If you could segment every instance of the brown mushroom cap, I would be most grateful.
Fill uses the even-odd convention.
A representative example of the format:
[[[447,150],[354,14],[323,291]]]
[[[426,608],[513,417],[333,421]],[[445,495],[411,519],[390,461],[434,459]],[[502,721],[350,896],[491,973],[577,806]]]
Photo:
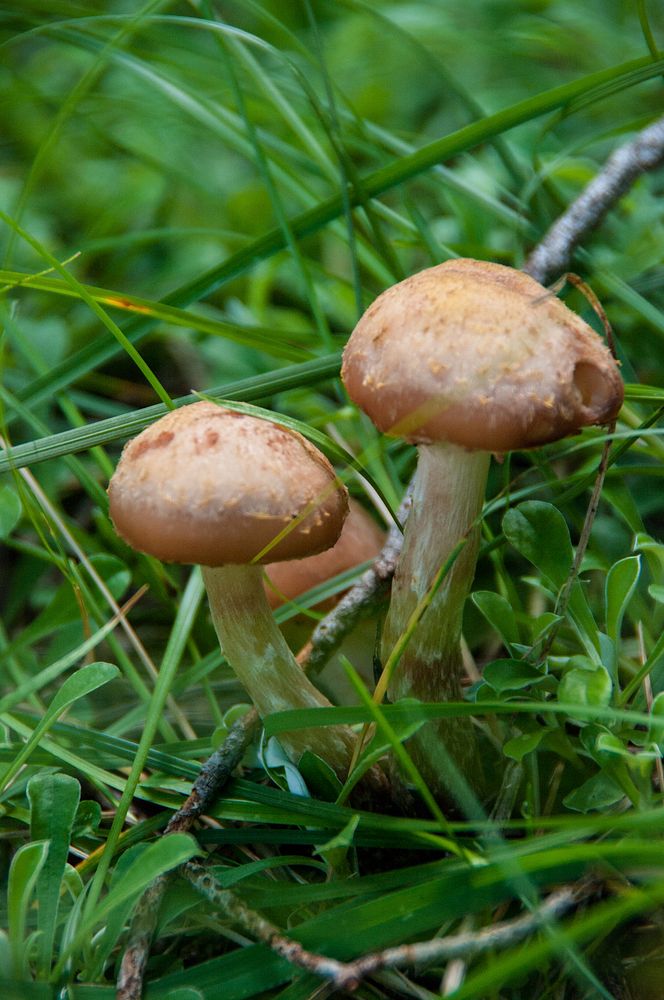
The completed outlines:
[[[257,561],[298,558],[327,549],[338,539],[348,509],[347,494],[326,458],[300,434],[270,422],[225,409],[208,402],[198,402],[167,414],[126,445],[109,486],[110,514],[117,532],[131,547],[164,560],[213,566],[251,563],[290,523],[295,526]]]
[[[377,556],[383,547],[385,534],[368,513],[356,500],[350,497],[349,512],[340,535],[334,546],[321,553],[297,560],[271,563],[264,568],[270,581],[266,585],[266,593],[271,607],[276,608],[341,573]]]
[[[500,452],[531,447],[556,440],[587,425],[607,422],[616,415],[623,401],[623,385],[615,362],[598,334],[539,283],[521,271],[493,263],[458,258],[415,274],[381,294],[359,321],[344,351],[342,374],[348,393],[382,431],[420,444],[443,440],[471,449]]]

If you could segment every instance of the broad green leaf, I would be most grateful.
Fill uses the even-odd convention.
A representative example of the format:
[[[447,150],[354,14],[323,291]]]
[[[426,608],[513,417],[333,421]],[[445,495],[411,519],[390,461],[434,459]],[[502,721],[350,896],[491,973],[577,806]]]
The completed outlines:
[[[119,669],[112,664],[100,661],[84,666],[66,679],[54,697],[43,719],[49,719],[58,715],[77,700],[85,696],[119,676]]]
[[[560,589],[566,581],[573,563],[573,550],[567,525],[561,513],[550,504],[539,501],[527,501],[505,513],[503,520],[503,531],[511,545],[542,572],[554,585],[556,589]]]
[[[561,620],[560,616],[552,612],[544,612],[542,614],[527,620],[525,624],[530,633],[530,640],[531,644],[543,641],[552,628]],[[520,651],[527,652],[529,648],[528,646],[523,647],[523,651],[516,643],[516,648]]]
[[[71,704],[119,676],[119,671],[116,666],[103,662],[95,662],[80,669],[65,680],[47,710],[23,748],[2,776],[2,787],[5,788],[39,743],[41,739],[55,721]]]
[[[597,635],[600,659],[600,662],[605,666],[617,691],[619,687],[618,676],[618,655],[616,646],[606,633],[598,631]]]
[[[569,612],[578,630],[588,655],[595,657],[601,663],[602,638],[594,618],[583,587],[577,578],[572,585],[569,603]]]
[[[20,499],[14,490],[10,486],[2,485],[0,488],[0,539],[7,538],[12,532],[20,520],[22,513],[22,507]]]
[[[605,591],[607,633],[617,647],[620,640],[623,618],[628,605],[637,585],[640,573],[640,556],[630,556],[619,561],[612,566],[607,576]]]
[[[510,603],[502,596],[496,593],[488,591],[477,591],[472,594],[472,600],[489,623],[499,634],[509,651],[511,644],[519,642],[519,634],[515,616]]]
[[[225,711],[223,715],[223,724],[229,731],[233,724],[246,715],[252,710],[252,704],[241,702],[237,702]]]
[[[62,970],[70,955],[77,954],[79,949],[86,945],[92,938],[96,927],[109,918],[117,908],[122,907],[129,901],[135,901],[155,878],[176,868],[201,852],[199,845],[191,835],[183,833],[173,833],[158,839],[140,851],[139,857],[133,859],[127,867],[122,878],[113,884],[108,892],[96,905],[92,912],[84,916],[78,924],[75,932],[62,952],[58,963],[53,972],[54,976]]]
[[[508,541],[526,558],[541,571],[557,591],[561,590],[568,578],[573,566],[574,553],[566,523],[561,513],[550,504],[539,501],[527,501],[507,512],[503,520],[503,530]],[[598,648],[599,642],[596,625],[580,583],[576,580],[572,587],[569,604],[570,612],[584,640],[584,644],[589,653]]]
[[[213,732],[210,740],[212,749],[215,750],[219,749],[223,744],[228,736],[229,730],[227,726],[222,722],[222,724],[216,727]]]
[[[80,785],[76,779],[66,774],[46,772],[32,777],[26,789],[31,808],[30,829],[32,839],[36,841],[43,840],[48,842],[48,852],[37,883],[39,903],[37,914],[39,936],[37,951],[37,969],[45,979],[50,971],[60,895],[69,848],[72,829],[80,797]]]
[[[604,810],[622,800],[625,794],[617,782],[604,770],[590,778],[564,798],[563,803],[568,809],[584,813],[595,810]]]
[[[503,745],[503,753],[508,757],[519,762],[521,762],[526,755],[536,749],[546,733],[546,729],[540,729],[542,730],[530,733],[524,733],[509,740]]]
[[[580,667],[575,667],[565,673],[559,684],[557,695],[559,702],[600,707],[608,706],[611,700],[612,688],[611,678],[607,670],[599,664],[592,669]]]
[[[94,936],[94,943],[86,950],[90,954],[87,967],[83,969],[82,978],[95,982],[100,979],[111,952],[116,945],[129,918],[135,901],[132,897],[127,897],[107,914],[103,930]],[[110,891],[121,885],[134,864],[139,862],[149,846],[142,843],[129,848],[118,859],[110,877]]]
[[[615,734],[610,732],[600,732],[595,741],[595,750],[599,757],[603,756],[625,758],[630,756],[630,752],[627,748],[623,740]]]
[[[271,738],[262,743],[260,758],[263,765],[273,781],[281,788],[286,788],[295,795],[306,797],[310,794],[305,781],[298,768],[292,762],[277,739]]]
[[[177,867],[201,852],[199,845],[192,835],[181,833],[173,833],[154,841],[146,847],[127,869],[122,879],[113,884],[109,892],[101,901],[93,918],[95,922],[103,920],[116,906],[121,905],[126,899],[135,898],[158,876]]]
[[[581,740],[597,763],[619,786],[635,807],[639,807],[641,796],[629,772],[632,768],[641,773],[644,769],[644,759],[637,761],[635,756],[628,762],[625,743],[620,737],[603,725],[590,725],[582,731]],[[649,773],[652,761],[648,761],[646,768]]]
[[[76,868],[69,864],[66,864],[63,877],[63,885],[73,900],[77,900],[84,892],[85,887],[81,876]]]
[[[131,582],[131,572],[122,560],[115,556],[108,553],[96,553],[89,558],[91,564],[103,580],[117,602],[122,598]]]
[[[603,487],[603,493],[606,503],[621,516],[631,532],[637,533],[643,530],[643,523],[637,502],[633,496],[627,483],[619,480],[606,480]]]
[[[525,661],[507,658],[496,660],[488,664],[485,668],[483,674],[484,681],[492,687],[496,692],[501,693],[506,691],[517,690],[539,683],[547,679],[547,675],[540,670]]]
[[[298,762],[298,769],[308,788],[317,798],[321,798],[327,801],[336,801],[342,789],[342,785],[333,768],[323,759],[307,749]]]
[[[13,975],[18,978],[27,978],[28,967],[25,946],[25,940],[28,909],[31,903],[33,892],[48,852],[48,843],[43,840],[21,846],[13,857],[9,872],[7,891],[7,903],[8,933],[12,959]]]

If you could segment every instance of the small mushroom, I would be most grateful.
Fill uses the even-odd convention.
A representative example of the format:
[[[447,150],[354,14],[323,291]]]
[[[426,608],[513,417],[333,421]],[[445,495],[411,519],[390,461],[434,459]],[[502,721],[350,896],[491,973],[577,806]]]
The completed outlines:
[[[342,573],[378,556],[384,543],[385,534],[358,501],[350,497],[348,514],[339,537],[332,547],[323,552],[300,559],[271,563],[265,566],[267,599],[271,607],[276,608],[287,602],[296,600],[302,594]],[[339,595],[320,603],[317,607],[322,610],[331,607]]]
[[[228,410],[208,402],[198,402],[167,414],[127,444],[109,486],[110,514],[118,534],[133,548],[166,561],[202,564],[213,621],[226,657],[250,695],[261,717],[284,709],[329,707],[329,701],[315,688],[300,669],[274,621],[265,596],[261,564],[273,559],[296,559],[325,550],[337,540],[347,513],[347,494],[326,458],[301,435],[270,422]],[[281,743],[296,762],[307,748],[324,758],[342,778],[348,769],[355,740],[347,727],[334,726],[296,731],[282,736]]]
[[[460,540],[467,536],[467,542],[418,626],[398,664],[388,690],[392,700],[411,695],[426,701],[459,700],[461,693],[460,638],[463,606],[473,579],[479,541],[478,527],[471,528],[481,513],[491,453],[530,448],[559,439],[587,425],[610,422],[620,410],[624,389],[616,364],[600,337],[580,318],[541,285],[522,272],[493,263],[458,258],[427,269],[388,289],[370,306],[354,330],[344,352],[342,376],[350,397],[366,412],[381,431],[418,444],[418,462],[412,504],[382,640],[383,660],[404,632],[413,611]],[[468,720],[458,719],[425,726],[414,738],[412,749],[435,789],[444,791],[444,747],[471,781],[479,779],[473,731]]]
[[[349,512],[339,538],[333,547],[319,554],[302,559],[265,565],[265,589],[270,606],[275,609],[288,601],[296,602],[301,595],[338,575],[365,562],[375,560],[382,550],[386,536],[363,506],[351,497],[349,501]],[[357,694],[342,668],[339,655],[347,656],[368,686],[372,677],[377,616],[371,616],[356,623],[341,647],[316,676],[316,682],[321,689],[330,695],[335,703],[356,704]],[[281,627],[291,648],[300,648],[305,658],[310,648],[311,618],[304,614],[297,614]],[[341,592],[315,604],[315,611],[328,612],[341,597]]]

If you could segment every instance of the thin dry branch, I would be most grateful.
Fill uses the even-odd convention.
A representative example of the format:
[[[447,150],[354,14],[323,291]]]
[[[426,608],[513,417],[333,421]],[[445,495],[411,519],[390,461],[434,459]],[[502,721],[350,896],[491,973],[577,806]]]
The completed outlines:
[[[608,212],[642,174],[658,167],[664,160],[664,118],[660,118],[614,152],[578,198],[573,202],[553,225],[531,253],[522,269],[541,283],[546,284],[568,270],[573,251],[601,222]]]
[[[553,893],[537,908],[521,917],[495,924],[482,930],[463,932],[456,935],[391,948],[374,954],[370,954],[346,965],[344,972],[345,981],[341,985],[353,987],[366,977],[379,970],[415,966],[461,958],[468,959],[492,950],[512,946],[566,913],[595,890],[590,882],[585,881],[564,888]]]
[[[223,744],[203,765],[190,794],[182,806],[171,818],[163,834],[188,831],[196,820],[208,809],[239,764],[258,727],[258,713],[254,709],[235,722],[231,728]],[[161,904],[171,873],[167,873],[155,879],[141,897],[134,912],[116,984],[116,1000],[141,1000],[146,966]]]
[[[338,982],[343,982],[346,968],[345,964],[329,957],[308,951],[296,941],[283,935],[280,929],[260,914],[246,906],[231,890],[224,889],[213,875],[202,865],[189,861],[179,869],[179,873],[216,909],[220,910],[226,917],[257,940],[266,944],[274,951],[292,963],[322,977]]]
[[[588,879],[552,893],[538,908],[516,919],[499,923],[476,932],[466,932],[445,938],[437,938],[368,954],[352,962],[343,962],[325,955],[308,951],[298,942],[284,935],[280,928],[249,907],[230,890],[224,889],[206,868],[196,863],[188,862],[180,868],[180,874],[217,909],[238,926],[293,964],[330,981],[338,990],[354,990],[365,977],[382,970],[414,966],[461,957],[468,958],[499,948],[512,946],[568,912],[596,889]]]

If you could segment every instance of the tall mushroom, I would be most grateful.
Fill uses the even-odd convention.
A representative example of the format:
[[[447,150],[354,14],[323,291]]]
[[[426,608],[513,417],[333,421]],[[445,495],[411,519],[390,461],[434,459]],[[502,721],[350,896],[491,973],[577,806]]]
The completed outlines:
[[[261,563],[302,557],[325,550],[337,540],[348,509],[347,495],[326,458],[301,435],[271,422],[237,413],[208,402],[199,402],[169,413],[128,443],[109,485],[110,514],[118,534],[132,547],[165,561],[201,564],[214,624],[226,657],[250,695],[261,717],[283,709],[324,707],[330,704],[302,673],[275,623],[264,593]],[[350,729],[335,726],[287,733],[280,740],[295,761],[308,748],[322,757],[344,778],[355,743]]]
[[[460,540],[467,536],[466,544],[415,631],[398,664],[388,690],[392,700],[409,695],[425,701],[459,700],[461,671],[460,639],[463,605],[473,579],[479,539],[475,523],[481,511],[491,453],[530,448],[560,439],[584,426],[608,422],[617,414],[623,400],[623,386],[616,364],[597,333],[534,279],[507,266],[459,258],[422,271],[382,293],[361,318],[345,348],[342,375],[350,397],[365,411],[380,430],[418,445],[418,462],[412,503],[382,639],[382,656],[386,658],[406,628],[413,611]],[[472,783],[476,778],[475,744],[469,722],[461,719],[426,725],[415,738],[411,749],[437,792],[445,791],[443,746]]]

